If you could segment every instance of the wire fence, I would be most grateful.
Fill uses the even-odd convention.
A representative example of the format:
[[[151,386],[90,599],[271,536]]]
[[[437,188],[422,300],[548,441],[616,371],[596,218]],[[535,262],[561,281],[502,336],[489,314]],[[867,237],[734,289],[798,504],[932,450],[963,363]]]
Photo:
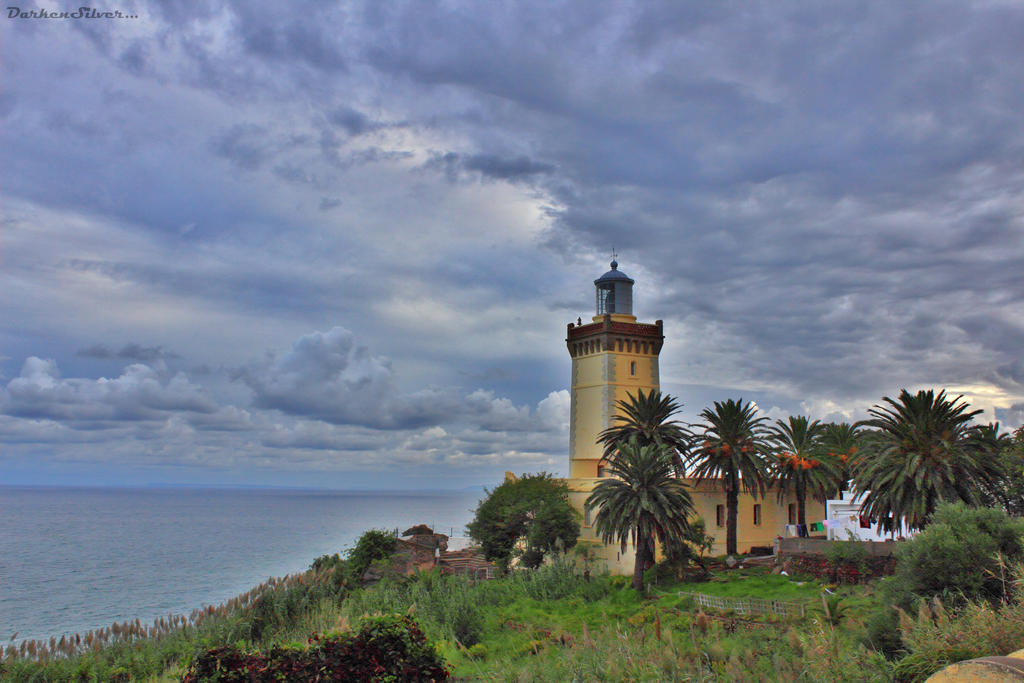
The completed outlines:
[[[698,604],[705,607],[723,611],[731,611],[741,614],[768,614],[789,617],[806,617],[806,607],[805,603],[799,603],[748,597],[738,598],[715,596],[692,592],[678,592],[679,597],[690,597]]]

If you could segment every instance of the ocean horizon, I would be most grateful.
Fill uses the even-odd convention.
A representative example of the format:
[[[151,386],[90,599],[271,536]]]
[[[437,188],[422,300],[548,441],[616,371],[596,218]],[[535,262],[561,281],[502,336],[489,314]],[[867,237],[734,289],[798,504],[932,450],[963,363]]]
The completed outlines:
[[[305,571],[316,556],[343,552],[367,529],[403,530],[421,522],[449,536],[462,537],[484,487],[455,490],[339,490],[304,487],[220,486],[156,484],[140,486],[0,486],[0,633],[0,642],[42,639],[83,632],[138,618],[144,623],[228,600],[270,578]]]

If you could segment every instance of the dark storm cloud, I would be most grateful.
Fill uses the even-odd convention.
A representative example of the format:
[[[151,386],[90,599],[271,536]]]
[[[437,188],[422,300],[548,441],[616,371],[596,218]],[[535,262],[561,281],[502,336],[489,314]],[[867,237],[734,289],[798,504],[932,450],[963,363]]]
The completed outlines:
[[[524,156],[512,157],[502,157],[491,154],[484,154],[465,156],[452,152],[434,153],[424,165],[425,169],[441,171],[452,183],[465,174],[479,175],[487,178],[499,180],[512,180],[525,179],[541,174],[551,173],[555,168],[551,165],[535,161]]]
[[[379,128],[380,124],[371,122],[367,116],[361,112],[349,107],[341,106],[327,113],[327,119],[333,124],[342,128],[351,136],[356,136]]]
[[[314,21],[304,12],[287,12],[285,21],[280,15],[272,18],[262,11],[252,13],[242,12],[239,32],[244,48],[256,57],[268,57],[272,59],[298,60],[325,71],[347,71],[347,64],[336,37],[327,30],[325,24]]]
[[[105,345],[96,345],[81,349],[75,354],[82,357],[101,359],[108,359],[131,360],[147,362],[170,359],[176,359],[181,358],[176,353],[165,351],[161,346],[147,347],[132,342],[123,346],[117,352]]]
[[[549,173],[555,169],[552,165],[534,161],[524,156],[505,158],[490,154],[480,154],[467,157],[463,162],[464,169],[476,171],[490,178],[505,180]]]
[[[295,270],[271,272],[245,271],[227,267],[223,264],[214,263],[201,270],[174,265],[87,261],[76,259],[66,263],[71,269],[100,274],[116,282],[136,284],[166,292],[206,299],[213,298],[255,310],[298,311],[345,303],[336,298],[337,286],[326,282],[317,283],[309,279],[312,273],[302,273]],[[355,283],[349,285],[349,292],[359,293],[369,299],[373,292],[364,291],[365,286]]]
[[[272,154],[266,143],[266,130],[259,126],[248,124],[237,124],[213,141],[213,149],[218,156],[222,156],[245,170],[256,170]]]

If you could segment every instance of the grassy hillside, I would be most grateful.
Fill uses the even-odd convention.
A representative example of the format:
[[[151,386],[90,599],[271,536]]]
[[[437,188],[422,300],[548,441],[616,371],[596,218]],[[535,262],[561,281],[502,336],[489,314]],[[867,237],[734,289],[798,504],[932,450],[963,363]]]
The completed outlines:
[[[396,613],[411,616],[450,667],[455,680],[522,681],[733,681],[738,680],[849,681],[921,680],[949,659],[998,653],[1024,638],[1024,608],[1016,602],[997,607],[976,606],[966,612],[970,622],[934,611],[903,619],[903,630],[913,652],[894,664],[870,648],[865,623],[883,608],[874,586],[834,587],[831,595],[820,582],[767,574],[766,568],[721,571],[708,582],[661,584],[644,597],[629,588],[625,577],[596,576],[585,581],[568,561],[558,561],[533,572],[520,572],[497,580],[479,583],[431,572],[407,580],[387,580],[366,589],[349,589],[340,566],[329,566],[265,585],[226,605],[143,635],[120,630],[75,651],[34,656],[5,656],[0,667],[3,681],[179,680],[196,654],[215,647],[234,646],[250,652],[267,652],[278,645],[302,649],[314,633],[347,632],[371,615]],[[807,606],[805,617],[756,616],[698,608],[690,592],[736,598],[753,597],[799,603]],[[997,644],[984,629],[1001,634]]]

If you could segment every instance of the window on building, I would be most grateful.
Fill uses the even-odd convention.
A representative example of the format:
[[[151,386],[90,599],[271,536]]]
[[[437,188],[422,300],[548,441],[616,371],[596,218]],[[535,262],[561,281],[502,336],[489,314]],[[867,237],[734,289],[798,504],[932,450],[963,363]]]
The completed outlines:
[[[584,526],[589,527],[592,525],[592,511],[588,506],[584,506]]]
[[[762,508],[761,504],[753,504],[753,524],[756,526],[760,526],[762,522]]]
[[[790,503],[788,506],[788,524],[797,524],[797,507],[795,503]]]
[[[605,467],[601,465],[599,465],[597,469],[597,477],[600,478],[605,476]]]
[[[635,377],[636,373],[636,361],[631,361],[630,366],[630,375]]]
[[[602,315],[608,313],[615,313],[615,296],[614,285],[611,283],[603,283],[598,286],[596,291],[597,299],[597,314]]]
[[[725,527],[725,505],[716,505],[716,523],[717,527]]]

